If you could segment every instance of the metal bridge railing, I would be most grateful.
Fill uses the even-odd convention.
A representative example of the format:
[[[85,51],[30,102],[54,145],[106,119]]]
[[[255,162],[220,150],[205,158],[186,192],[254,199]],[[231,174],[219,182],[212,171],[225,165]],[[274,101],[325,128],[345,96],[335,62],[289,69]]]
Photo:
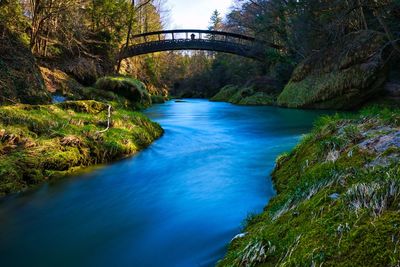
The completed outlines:
[[[205,40],[226,42],[233,43],[237,43],[243,45],[252,45],[256,42],[255,38],[233,33],[218,31],[196,30],[169,30],[167,31],[162,31],[146,33],[132,36],[131,40],[133,44],[139,45],[142,44],[152,42],[172,40],[172,41],[181,40]]]

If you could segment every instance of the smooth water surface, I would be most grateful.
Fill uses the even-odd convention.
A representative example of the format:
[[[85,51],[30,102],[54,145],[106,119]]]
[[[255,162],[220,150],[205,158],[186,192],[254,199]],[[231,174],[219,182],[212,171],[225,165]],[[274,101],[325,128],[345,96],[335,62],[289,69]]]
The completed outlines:
[[[64,180],[51,185],[46,185],[37,190],[0,200],[0,266],[80,267],[131,266],[145,267],[160,266],[212,266],[224,255],[228,242],[241,231],[244,219],[251,213],[260,212],[275,192],[269,175],[279,154],[292,148],[302,135],[309,131],[313,122],[321,113],[310,111],[291,110],[272,107],[245,107],[222,103],[214,103],[203,100],[188,100],[183,103],[170,102],[152,107],[146,112],[149,117],[160,123],[165,130],[165,135],[146,150],[131,158],[77,177]]]

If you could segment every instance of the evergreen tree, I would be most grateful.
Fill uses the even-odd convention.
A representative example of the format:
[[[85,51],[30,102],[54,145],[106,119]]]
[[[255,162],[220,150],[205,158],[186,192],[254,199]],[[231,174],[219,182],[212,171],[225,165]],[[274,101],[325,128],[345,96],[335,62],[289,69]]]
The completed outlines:
[[[209,24],[208,30],[215,31],[223,30],[222,29],[223,27],[222,18],[218,10],[214,10],[210,19],[210,23]]]

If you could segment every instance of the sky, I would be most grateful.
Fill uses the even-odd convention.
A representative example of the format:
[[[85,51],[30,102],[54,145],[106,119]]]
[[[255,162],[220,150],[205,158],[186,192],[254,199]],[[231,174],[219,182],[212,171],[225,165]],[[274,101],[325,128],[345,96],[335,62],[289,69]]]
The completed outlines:
[[[170,11],[169,20],[169,27],[175,29],[207,29],[212,13],[216,8],[221,14],[223,16],[227,13],[232,3],[232,0],[168,0],[168,7]]]

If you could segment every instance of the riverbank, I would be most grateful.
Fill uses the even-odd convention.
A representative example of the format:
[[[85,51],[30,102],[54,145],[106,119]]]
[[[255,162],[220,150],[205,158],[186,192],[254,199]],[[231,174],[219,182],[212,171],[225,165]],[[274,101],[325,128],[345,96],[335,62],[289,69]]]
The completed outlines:
[[[276,105],[278,95],[273,93],[259,92],[255,91],[252,87],[245,87],[241,88],[240,86],[229,85],[222,88],[215,96],[210,99],[210,101],[219,102],[228,102],[233,104],[242,105],[265,105],[272,106]]]
[[[278,158],[272,177],[278,194],[270,202],[262,214],[249,217],[243,235],[233,240],[225,257],[218,266],[321,266],[397,266],[400,262],[399,240],[400,218],[398,211],[400,195],[400,169],[398,164],[400,160],[400,109],[377,106],[364,109],[357,115],[350,117],[337,116],[324,117],[319,120],[310,134],[304,137],[300,144],[291,152]]]
[[[108,117],[108,109],[109,105],[98,101],[87,100],[85,101],[72,101],[50,105],[17,105],[0,107],[0,196],[25,190],[47,181],[64,176],[91,165],[107,163],[132,155],[146,147],[163,134],[162,128],[156,123],[152,122],[142,114],[117,105],[113,106],[111,116],[111,127],[107,129]]]
[[[248,107],[197,99],[183,99],[184,102],[169,101],[162,105],[154,105],[143,111],[147,117],[161,125],[166,133],[148,148],[132,157],[83,173],[79,173],[73,177],[54,182],[50,187],[46,184],[26,193],[5,198],[0,203],[0,217],[6,219],[0,221],[0,257],[4,266],[57,266],[58,261],[67,266],[151,266],[176,267],[181,266],[213,266],[225,255],[225,247],[240,229],[243,221],[249,213],[261,212],[266,202],[275,195],[271,180],[264,177],[273,170],[275,157],[295,146],[300,136],[310,131],[314,120],[326,112],[316,111],[284,109],[272,107]],[[53,240],[63,240],[56,247]],[[24,257],[19,257],[23,243]],[[106,122],[106,111],[100,117]]]

